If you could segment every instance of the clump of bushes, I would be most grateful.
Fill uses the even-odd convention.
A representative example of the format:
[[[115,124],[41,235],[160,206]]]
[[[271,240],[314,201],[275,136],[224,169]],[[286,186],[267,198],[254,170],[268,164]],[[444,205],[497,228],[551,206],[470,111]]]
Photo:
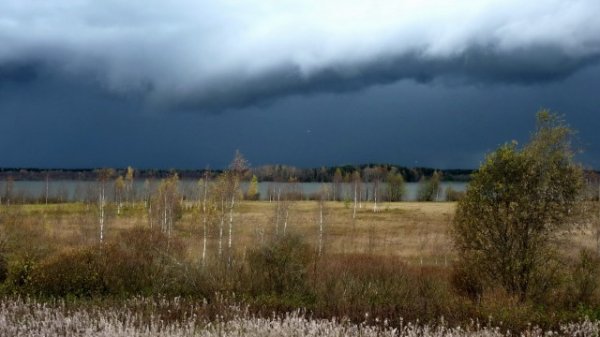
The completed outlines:
[[[3,254],[0,254],[0,284],[5,282],[4,281],[7,279],[8,275],[8,263],[6,259]]]
[[[283,235],[276,237],[269,242],[256,249],[250,251],[247,257],[247,276],[248,291],[250,295],[261,300],[271,301],[275,300],[283,305],[294,307],[306,306],[313,301],[312,292],[308,285],[308,268],[314,251],[296,235]]]
[[[456,190],[450,186],[448,186],[445,191],[446,193],[446,200],[452,202],[459,201],[463,199],[465,195],[465,192]]]
[[[110,295],[131,295],[138,294],[147,295],[166,292],[176,283],[173,279],[174,271],[184,259],[185,249],[179,240],[168,237],[160,231],[140,228],[135,228],[125,232],[114,242],[58,252],[38,261],[26,258],[16,260],[10,268],[8,287],[11,292],[26,293],[36,295],[66,297],[88,297]]]

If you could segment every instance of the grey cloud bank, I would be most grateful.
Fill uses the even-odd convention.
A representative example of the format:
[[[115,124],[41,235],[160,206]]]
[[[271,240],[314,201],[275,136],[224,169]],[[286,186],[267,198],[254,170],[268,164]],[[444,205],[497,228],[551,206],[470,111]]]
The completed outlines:
[[[235,150],[240,149],[254,165],[278,163],[309,167],[327,165],[379,162],[446,168],[475,168],[489,151],[512,139],[524,141],[533,127],[535,110],[546,107],[562,113],[578,132],[584,152],[579,158],[588,167],[600,168],[600,106],[597,98],[600,79],[600,0],[549,0],[528,2],[512,0],[449,1],[433,0],[411,1],[266,0],[260,1],[54,0],[0,0],[0,167],[80,167],[197,168],[226,166]]]
[[[600,2],[596,0],[559,1],[553,0],[531,2],[486,0],[480,1],[244,1],[111,1],[59,0],[50,2],[9,0],[0,3],[0,91],[4,82],[31,82],[40,77],[64,78],[68,81],[82,81],[105,92],[142,101],[147,108],[162,110],[219,111],[272,102],[286,96],[355,91],[379,84],[389,84],[404,79],[426,82],[439,80],[453,85],[499,83],[525,85],[563,80],[578,71],[598,62],[600,58]]]

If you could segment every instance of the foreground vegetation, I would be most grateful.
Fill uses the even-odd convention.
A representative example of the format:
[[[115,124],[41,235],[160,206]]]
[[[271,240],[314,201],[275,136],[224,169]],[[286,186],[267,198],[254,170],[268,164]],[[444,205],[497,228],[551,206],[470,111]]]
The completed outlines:
[[[230,315],[210,320],[206,319],[206,305],[192,305],[176,300],[164,300],[152,301],[145,299],[132,299],[107,308],[99,305],[90,305],[73,307],[62,302],[42,303],[30,300],[16,299],[0,300],[0,336],[25,337],[42,336],[47,337],[70,336],[110,337],[125,336],[151,337],[216,336],[222,337],[235,336],[257,337],[274,336],[282,337],[291,336],[326,337],[333,336],[362,337],[502,337],[512,335],[498,327],[487,326],[474,322],[462,328],[449,326],[443,322],[436,325],[422,325],[409,322],[403,323],[396,327],[388,327],[385,322],[378,326],[361,323],[357,324],[344,320],[325,320],[312,318],[297,311],[284,315],[276,315],[266,318],[257,317],[238,307],[229,307]],[[580,322],[561,325],[556,331],[544,331],[536,327],[529,327],[522,334],[532,337],[555,336],[574,336],[587,337],[597,336],[600,331],[600,323],[586,320]]]
[[[1,288],[6,300],[16,295],[34,297],[44,302],[61,297],[71,303],[105,303],[107,307],[117,306],[133,296],[179,298],[197,305],[206,301],[208,317],[229,316],[231,304],[247,306],[248,311],[261,317],[269,317],[275,312],[282,314],[302,308],[314,318],[344,317],[354,323],[382,324],[386,320],[388,327],[399,327],[405,322],[439,323],[442,318],[452,326],[471,324],[472,320],[488,321],[504,330],[522,331],[532,324],[548,329],[558,329],[563,322],[600,318],[600,294],[597,287],[599,276],[597,254],[591,250],[596,244],[591,226],[565,233],[561,247],[564,257],[555,284],[544,298],[532,298],[524,302],[499,287],[487,289],[480,297],[474,298],[464,291],[465,281],[455,273],[456,254],[451,249],[448,233],[456,203],[385,203],[376,214],[366,203],[352,221],[352,210],[339,201],[326,203],[323,251],[319,254],[318,202],[298,202],[291,210],[286,234],[276,234],[274,220],[277,203],[245,201],[235,211],[236,227],[231,251],[225,246],[219,257],[219,227],[210,227],[206,261],[202,261],[202,226],[195,221],[194,209],[184,210],[170,237],[158,228],[149,229],[142,205],[133,205],[108,221],[105,241],[100,245],[97,236],[97,217],[82,204],[15,206],[0,208],[0,216],[4,241],[3,254],[8,272]],[[177,317],[182,311],[173,311]]]

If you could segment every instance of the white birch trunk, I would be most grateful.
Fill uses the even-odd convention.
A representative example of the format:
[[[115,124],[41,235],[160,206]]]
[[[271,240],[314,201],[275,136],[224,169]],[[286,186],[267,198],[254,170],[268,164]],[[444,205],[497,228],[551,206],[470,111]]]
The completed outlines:
[[[230,205],[229,210],[229,229],[228,248],[231,249],[232,247],[232,237],[233,217],[233,211],[235,202],[235,198],[236,197],[232,196]]]
[[[205,176],[203,196],[203,240],[202,261],[202,266],[205,266],[206,257],[207,245],[207,217],[206,208],[207,194],[208,182],[208,178],[209,177]]]
[[[284,223],[283,234],[285,237],[286,233],[288,220],[289,214],[289,210],[287,206],[285,211],[286,211]]]
[[[163,199],[164,200],[163,211],[163,215],[162,228],[162,232],[165,233],[167,232],[167,197],[165,192]]]
[[[374,203],[373,212],[377,212],[377,190],[378,190],[377,186],[374,186],[373,194],[374,196]]]
[[[221,218],[219,232],[219,255],[220,259],[222,257],[223,245],[223,230],[225,218],[224,202],[225,202],[223,198],[221,200]]]
[[[323,202],[321,199],[321,202],[319,204],[320,209],[319,212],[319,239],[318,250],[318,254],[320,257],[322,253],[323,241],[323,230],[324,232],[323,223]]]
[[[100,243],[103,243],[104,237],[104,230],[105,216],[104,212],[105,200],[105,191],[104,184],[102,184],[99,198],[100,208]]]
[[[356,181],[354,184],[354,199],[353,214],[352,218],[355,219],[356,217],[357,204],[358,192],[358,185]]]
[[[49,188],[49,178],[47,174],[46,176],[45,193],[45,203],[47,206],[48,202]]]
[[[276,218],[276,224],[275,222],[276,230],[276,235],[279,235],[279,227],[281,210],[280,197],[281,191],[281,187],[279,187],[277,195],[277,199]]]

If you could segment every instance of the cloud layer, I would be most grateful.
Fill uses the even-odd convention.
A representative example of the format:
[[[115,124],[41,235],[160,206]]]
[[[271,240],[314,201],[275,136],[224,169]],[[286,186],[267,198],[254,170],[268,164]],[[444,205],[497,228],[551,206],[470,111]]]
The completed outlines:
[[[465,82],[528,84],[562,79],[600,59],[600,2],[596,0],[549,0],[526,3],[514,0],[447,1],[443,0],[405,1],[313,0],[299,1],[283,0],[255,1],[131,0],[127,1],[59,0],[50,2],[34,0],[8,0],[0,3],[0,91],[2,82],[29,82],[40,76],[49,76],[90,83],[117,95],[141,97],[149,106],[160,108],[215,111],[264,103],[288,95],[349,91],[405,79],[428,81],[438,79]]]

